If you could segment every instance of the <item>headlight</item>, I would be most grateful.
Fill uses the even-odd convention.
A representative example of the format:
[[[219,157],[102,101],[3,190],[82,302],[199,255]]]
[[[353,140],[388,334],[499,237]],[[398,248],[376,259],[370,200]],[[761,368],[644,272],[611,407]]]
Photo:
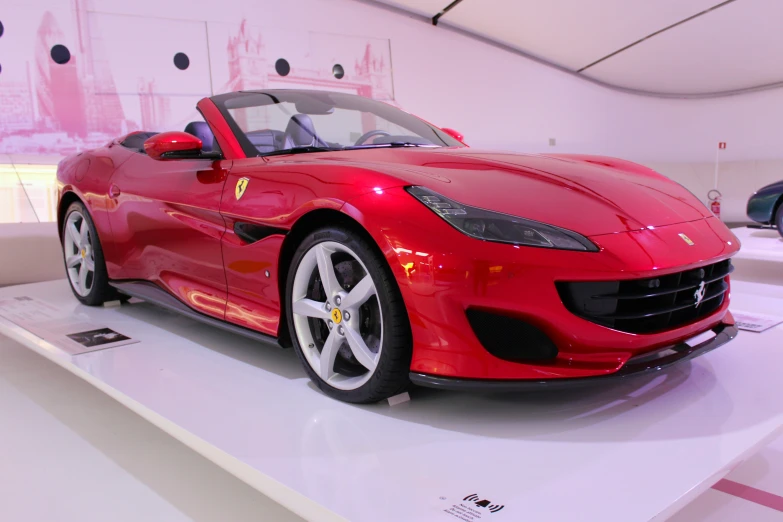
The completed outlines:
[[[531,220],[460,204],[424,187],[415,186],[405,189],[412,195],[455,228],[469,236],[482,240],[520,245],[558,249],[597,252],[597,246],[583,236],[571,231]]]

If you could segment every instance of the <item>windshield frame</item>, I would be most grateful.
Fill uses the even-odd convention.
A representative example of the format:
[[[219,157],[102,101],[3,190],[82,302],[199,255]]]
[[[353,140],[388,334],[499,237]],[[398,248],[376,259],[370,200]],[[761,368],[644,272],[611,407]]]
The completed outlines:
[[[307,95],[327,98],[331,96],[348,97],[356,98],[357,104],[366,103],[373,106],[377,111],[368,111],[395,124],[396,117],[405,120],[415,120],[416,125],[420,125],[432,131],[437,138],[442,141],[444,145],[426,145],[427,148],[456,147],[462,147],[466,146],[439,128],[409,113],[384,102],[352,94],[330,91],[287,89],[273,90],[241,91],[217,95],[210,98],[216,106],[236,138],[247,158],[284,155],[288,149],[282,149],[265,153],[258,150],[239,126],[228,109],[269,105],[289,101],[290,96]],[[376,148],[397,148],[392,144],[370,144],[358,146],[346,146],[319,151],[291,150],[290,154],[317,152],[361,150]],[[267,97],[270,103],[252,103],[263,97]],[[384,114],[392,116],[387,119]],[[237,105],[231,108],[227,105]],[[239,99],[239,105],[235,104]]]

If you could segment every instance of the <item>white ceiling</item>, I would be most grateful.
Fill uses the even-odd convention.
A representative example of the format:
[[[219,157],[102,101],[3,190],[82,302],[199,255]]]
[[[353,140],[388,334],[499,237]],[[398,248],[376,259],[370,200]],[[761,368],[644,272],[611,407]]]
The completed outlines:
[[[588,78],[624,89],[662,95],[715,95],[783,83],[783,0],[735,0],[703,14],[698,14],[722,4],[724,0],[463,0],[439,18],[438,25],[456,28],[503,45]],[[375,0],[431,19],[450,4],[450,0]],[[626,49],[622,49],[651,35],[651,37]],[[653,34],[680,22],[675,27]]]

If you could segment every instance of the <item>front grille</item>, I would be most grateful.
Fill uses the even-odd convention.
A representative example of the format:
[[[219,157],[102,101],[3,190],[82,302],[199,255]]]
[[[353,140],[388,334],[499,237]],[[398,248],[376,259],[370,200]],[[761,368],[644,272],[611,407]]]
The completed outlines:
[[[709,265],[686,271],[648,279],[594,282],[561,282],[556,284],[562,301],[571,312],[592,322],[618,330],[631,333],[650,333],[672,329],[695,321],[714,313],[722,304],[729,286],[726,277],[734,270],[729,259]],[[704,297],[697,306],[697,292]]]

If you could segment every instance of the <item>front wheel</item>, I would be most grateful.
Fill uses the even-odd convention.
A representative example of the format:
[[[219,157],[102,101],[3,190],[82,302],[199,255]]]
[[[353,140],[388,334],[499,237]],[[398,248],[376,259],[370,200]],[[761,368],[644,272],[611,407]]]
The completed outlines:
[[[288,278],[286,315],[294,347],[312,381],[328,395],[347,402],[364,403],[380,401],[403,391],[407,387],[412,352],[410,328],[405,308],[395,280],[385,260],[374,246],[349,229],[329,227],[315,231],[306,238],[296,251]]]

